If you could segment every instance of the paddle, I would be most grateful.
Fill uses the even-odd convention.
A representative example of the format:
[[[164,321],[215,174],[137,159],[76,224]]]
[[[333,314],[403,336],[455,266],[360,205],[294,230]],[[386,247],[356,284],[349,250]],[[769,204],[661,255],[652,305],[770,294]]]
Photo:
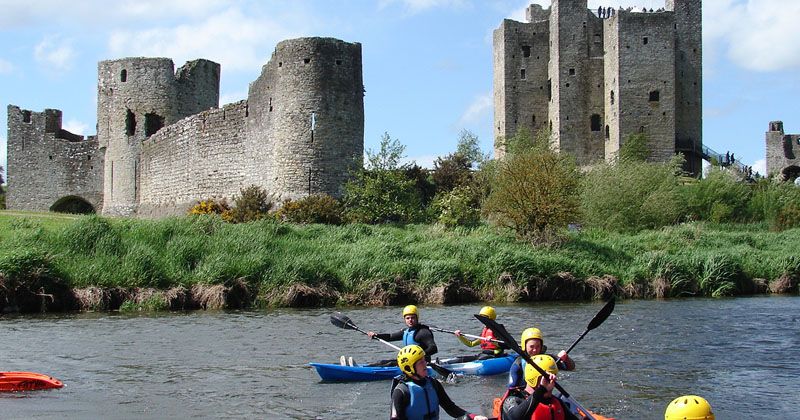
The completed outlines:
[[[502,341],[486,337],[462,333],[461,335],[466,336],[464,337],[475,339],[479,339],[484,341],[488,341],[499,344],[504,344],[504,342]],[[433,326],[429,326],[429,328],[435,331],[446,333],[453,334],[455,335],[455,331],[448,330]]]
[[[566,351],[568,353],[581,341],[588,332],[596,328],[602,324],[609,316],[612,312],[615,306],[615,300],[613,296],[594,317],[590,322],[583,333],[578,337]]]
[[[532,361],[531,357],[521,348],[512,335],[508,333],[504,326],[489,318],[479,314],[473,315],[481,322],[493,331],[497,337],[501,338],[508,347],[517,353],[530,365],[534,368],[542,375],[547,375],[549,374]],[[585,413],[585,418],[592,420],[596,420],[591,414],[576,401],[569,394],[561,385],[556,382],[555,386],[561,394],[561,397]]]
[[[356,326],[350,318],[339,312],[336,312],[329,317],[332,324],[340,328],[354,330],[366,335],[368,335],[368,333]],[[454,372],[439,365],[433,362],[428,362],[432,369],[449,381],[451,375],[455,375]],[[398,351],[402,349],[401,348],[391,343],[377,337],[373,337],[373,338]]]

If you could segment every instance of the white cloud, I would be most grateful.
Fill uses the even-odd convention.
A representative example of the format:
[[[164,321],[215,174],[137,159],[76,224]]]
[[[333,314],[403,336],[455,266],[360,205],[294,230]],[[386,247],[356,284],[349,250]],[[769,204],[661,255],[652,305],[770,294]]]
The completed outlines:
[[[88,125],[82,122],[75,120],[69,120],[64,124],[62,128],[67,131],[74,134],[82,135],[86,135],[86,131],[88,127]]]
[[[0,74],[9,73],[11,73],[14,67],[13,66],[10,62],[6,61],[7,60],[0,59]]]
[[[462,127],[476,123],[490,115],[493,108],[493,98],[491,93],[487,93],[478,96],[471,102],[459,119],[457,125]]]
[[[73,61],[76,57],[73,49],[71,45],[71,41],[67,39],[60,39],[56,36],[48,36],[38,43],[34,49],[34,56],[36,61],[52,70],[67,70],[71,68]]]
[[[296,36],[298,28],[289,22],[280,22],[259,16],[247,16],[237,9],[231,9],[211,16],[201,22],[184,24],[174,27],[153,28],[140,31],[115,31],[110,38],[109,47],[114,56],[162,56],[172,58],[178,66],[186,61],[202,57],[218,62],[223,65],[223,70],[250,70],[258,68],[268,60],[268,54],[278,41]],[[287,28],[291,25],[293,30]]]
[[[757,172],[763,176],[766,176],[767,173],[766,168],[766,159],[760,159],[755,161],[751,166],[754,174],[755,173]]]

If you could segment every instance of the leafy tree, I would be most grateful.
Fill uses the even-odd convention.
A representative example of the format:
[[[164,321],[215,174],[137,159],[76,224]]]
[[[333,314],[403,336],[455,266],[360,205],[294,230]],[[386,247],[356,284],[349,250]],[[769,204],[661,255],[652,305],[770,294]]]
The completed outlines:
[[[551,150],[548,146],[549,133],[543,131],[534,142],[525,131],[521,131],[509,142],[506,157],[498,163],[497,172],[493,179],[491,192],[484,204],[484,210],[495,223],[513,229],[519,237],[538,243],[547,243],[553,240],[555,233],[577,219],[579,210],[579,202],[578,198],[580,173],[572,157]]]
[[[623,162],[646,162],[651,153],[651,151],[648,145],[648,139],[646,134],[642,133],[636,133],[629,136],[620,148],[618,157],[618,161]]]
[[[413,181],[415,189],[423,206],[427,206],[431,201],[435,195],[436,191],[436,187],[429,170],[414,163],[405,169],[404,173],[407,178]]]
[[[460,132],[455,155],[459,155],[468,161],[471,169],[474,167],[489,159],[488,156],[483,154],[482,150],[480,148],[478,137],[473,133],[468,130],[464,129]]]
[[[351,180],[345,186],[345,195],[344,200],[346,217],[349,221],[365,223],[384,223],[388,222],[409,223],[421,220],[423,214],[422,209],[422,201],[416,187],[416,181],[408,178],[405,173],[412,165],[399,163],[404,156],[405,147],[396,139],[391,139],[388,133],[384,133],[377,151],[367,150],[366,168],[356,172]]]
[[[468,185],[472,179],[471,166],[472,164],[467,157],[456,152],[443,158],[439,157],[434,162],[434,168],[432,178],[437,192],[448,192],[457,187]]]
[[[477,195],[470,186],[459,186],[450,191],[437,194],[433,204],[434,210],[438,215],[437,222],[448,227],[462,226],[473,227],[480,224],[480,204]]]

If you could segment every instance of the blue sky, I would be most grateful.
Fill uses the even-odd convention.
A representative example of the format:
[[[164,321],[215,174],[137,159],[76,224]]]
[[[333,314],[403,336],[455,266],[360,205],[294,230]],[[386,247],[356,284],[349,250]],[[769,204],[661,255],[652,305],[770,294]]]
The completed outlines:
[[[221,105],[245,98],[249,83],[255,80],[280,40],[306,36],[328,36],[362,44],[365,97],[365,147],[374,149],[385,131],[406,145],[408,158],[430,167],[434,158],[454,151],[460,130],[467,129],[478,135],[482,149],[492,151],[492,32],[504,18],[524,20],[524,9],[532,2],[548,7],[551,1],[487,0],[326,0],[260,1],[212,0],[36,1],[0,0],[0,104],[13,104],[36,112],[52,107],[63,111],[64,128],[76,134],[95,135],[97,61],[136,56],[170,57],[178,67],[190,59],[207,58],[222,64]],[[800,33],[796,25],[800,20],[800,2],[780,0],[706,0],[703,5],[704,72],[703,125],[704,143],[719,152],[731,151],[745,163],[764,173],[764,134],[770,120],[782,120],[787,133],[800,133],[800,116],[794,103],[800,96]],[[590,0],[589,9],[606,6],[664,7],[663,0],[614,0],[610,3]],[[6,167],[6,110],[0,113],[0,165]]]

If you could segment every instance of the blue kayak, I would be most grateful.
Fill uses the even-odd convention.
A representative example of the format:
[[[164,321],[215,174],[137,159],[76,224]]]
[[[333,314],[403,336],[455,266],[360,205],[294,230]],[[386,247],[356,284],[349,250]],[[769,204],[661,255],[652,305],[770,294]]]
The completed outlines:
[[[336,364],[310,363],[316,370],[323,381],[330,382],[344,382],[367,381],[384,380],[393,378],[401,373],[399,367],[374,367],[361,365],[353,366],[344,366]],[[466,375],[489,376],[508,372],[512,363],[516,358],[516,354],[507,356],[461,363],[449,363],[447,359],[440,360],[438,365],[452,371],[458,375]],[[428,367],[429,375],[438,376],[432,369]]]

